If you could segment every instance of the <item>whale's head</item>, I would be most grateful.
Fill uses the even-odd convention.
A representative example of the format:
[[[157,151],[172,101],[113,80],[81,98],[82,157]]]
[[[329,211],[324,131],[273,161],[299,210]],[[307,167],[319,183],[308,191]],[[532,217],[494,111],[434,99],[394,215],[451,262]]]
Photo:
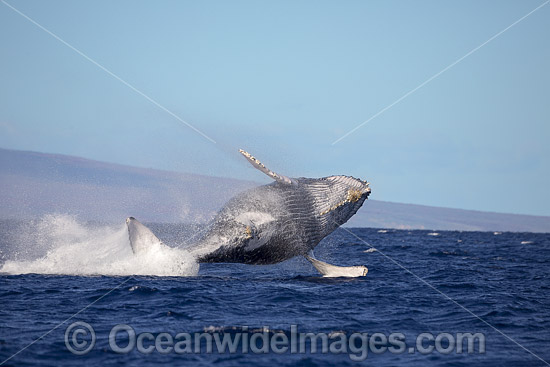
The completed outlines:
[[[368,182],[349,176],[331,176],[319,179],[307,184],[308,190],[314,200],[314,207],[317,212],[316,215],[330,227],[341,225],[351,218],[359,209],[370,194],[371,190]]]
[[[256,158],[241,148],[240,152],[252,165],[275,181],[274,185],[283,190],[291,192],[297,189],[298,195],[291,195],[289,200],[285,200],[292,210],[298,210],[300,219],[313,215],[320,223],[322,228],[322,237],[327,235],[354,215],[368,197],[371,191],[368,182],[349,176],[331,176],[318,179],[308,178],[290,178],[274,172],[269,169]],[[309,200],[310,205],[304,205],[304,197]]]

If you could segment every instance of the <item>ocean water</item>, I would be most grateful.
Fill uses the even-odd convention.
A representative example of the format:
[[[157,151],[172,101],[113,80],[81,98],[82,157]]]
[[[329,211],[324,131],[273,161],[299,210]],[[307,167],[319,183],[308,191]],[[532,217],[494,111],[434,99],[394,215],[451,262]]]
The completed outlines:
[[[197,228],[152,224],[152,229],[173,249],[136,258],[131,252],[123,223],[109,226],[82,222],[66,216],[50,216],[36,221],[24,222],[0,221],[0,362],[7,366],[123,365],[180,364],[233,366],[268,365],[326,366],[368,364],[380,366],[410,365],[489,366],[497,365],[544,366],[550,357],[550,234],[397,230],[384,230],[365,228],[339,229],[320,244],[314,252],[320,260],[339,265],[366,265],[369,269],[367,276],[359,278],[322,278],[306,260],[298,257],[277,265],[259,266],[231,264],[195,264],[184,250]],[[208,336],[198,341],[200,352],[171,348],[179,340],[177,334],[239,337],[236,351],[207,352]],[[273,348],[261,350],[264,334],[268,341],[290,339],[301,332],[325,335],[332,348],[322,353],[323,338],[304,344],[304,353]],[[457,353],[456,340],[459,333],[480,334],[484,341],[476,338],[472,352]],[[83,322],[94,330],[95,340],[92,344],[91,332],[75,333],[81,325],[74,322]],[[255,349],[244,350],[244,339],[256,334]],[[393,333],[402,343],[379,342],[384,335],[388,340]],[[136,346],[121,352],[133,337]],[[76,354],[69,349],[81,351],[91,345],[89,352]],[[108,337],[120,325],[114,341]],[[424,335],[419,348],[416,343],[419,335]],[[139,336],[143,349],[137,350]]]

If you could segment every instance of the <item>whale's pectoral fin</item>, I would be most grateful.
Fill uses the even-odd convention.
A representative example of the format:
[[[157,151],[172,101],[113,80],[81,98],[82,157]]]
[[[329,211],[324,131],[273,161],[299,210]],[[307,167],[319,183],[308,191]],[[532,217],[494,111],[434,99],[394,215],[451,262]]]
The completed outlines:
[[[353,266],[345,267],[332,265],[321,261],[314,258],[313,253],[314,252],[310,252],[309,255],[305,255],[305,258],[312,263],[313,266],[325,277],[358,277],[365,276],[368,272],[368,268],[364,266]]]
[[[256,158],[244,150],[240,149],[239,151],[254,167],[267,175],[278,182],[286,184],[292,184],[292,179],[283,175],[278,174],[270,170],[264,165]]]
[[[133,217],[126,218],[127,229],[128,227],[129,238],[133,253],[136,254],[147,250],[153,247],[164,246],[161,240],[160,240],[154,235],[152,231]]]

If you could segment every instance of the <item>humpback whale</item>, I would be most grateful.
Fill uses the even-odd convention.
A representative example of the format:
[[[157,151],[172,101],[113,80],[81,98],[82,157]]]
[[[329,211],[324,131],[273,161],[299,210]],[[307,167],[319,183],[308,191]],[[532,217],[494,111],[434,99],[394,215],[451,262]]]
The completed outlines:
[[[239,151],[254,167],[273,179],[272,183],[247,190],[230,199],[214,218],[208,231],[191,248],[186,248],[196,259],[199,263],[224,263],[271,264],[278,263],[296,256],[304,256],[324,277],[354,277],[367,275],[368,269],[364,266],[343,267],[324,263],[313,256],[313,248],[324,238],[352,217],[368,197],[371,191],[368,182],[349,176],[332,176],[320,178],[290,178],[270,170],[256,158],[243,150]],[[126,219],[132,250],[137,253],[155,246],[165,246],[149,229],[133,217]]]

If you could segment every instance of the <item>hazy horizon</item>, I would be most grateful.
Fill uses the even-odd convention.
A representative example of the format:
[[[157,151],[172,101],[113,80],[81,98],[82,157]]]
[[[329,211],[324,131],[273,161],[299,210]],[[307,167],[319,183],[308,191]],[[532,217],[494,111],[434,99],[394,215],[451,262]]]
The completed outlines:
[[[221,174],[199,174],[187,171],[181,171],[158,168],[147,166],[131,165],[113,162],[104,161],[78,156],[72,156],[67,154],[43,152],[28,150],[17,150],[0,147],[0,150],[7,150],[40,154],[64,156],[70,158],[74,158],[103,163],[111,164],[120,166],[150,170],[161,171],[172,173],[181,173],[186,174],[201,175],[214,178],[235,179],[244,181],[259,185],[266,183],[261,179],[266,179],[260,174],[256,177],[249,177],[240,179]],[[469,208],[445,207],[443,206],[431,205],[408,202],[401,202],[389,200],[372,199],[371,197],[370,201],[381,201],[391,203],[431,207],[435,208],[474,211],[488,213],[522,215],[530,216],[529,215],[535,216],[550,217],[550,215],[539,215],[522,213],[508,212],[497,212],[487,211]]]
[[[227,201],[239,192],[263,184],[257,180],[244,180],[229,178],[225,176],[213,176],[124,165],[59,154],[0,149],[0,200],[3,204],[0,211],[0,218],[22,220],[45,220],[50,217],[97,221],[104,223],[121,223],[127,216],[135,216],[147,222],[164,223],[184,223],[195,225],[208,222]],[[377,200],[371,196],[354,217],[346,223],[346,227],[475,231],[550,232],[550,216],[538,216],[509,213],[500,213]],[[255,170],[257,177],[264,177],[261,172]]]

